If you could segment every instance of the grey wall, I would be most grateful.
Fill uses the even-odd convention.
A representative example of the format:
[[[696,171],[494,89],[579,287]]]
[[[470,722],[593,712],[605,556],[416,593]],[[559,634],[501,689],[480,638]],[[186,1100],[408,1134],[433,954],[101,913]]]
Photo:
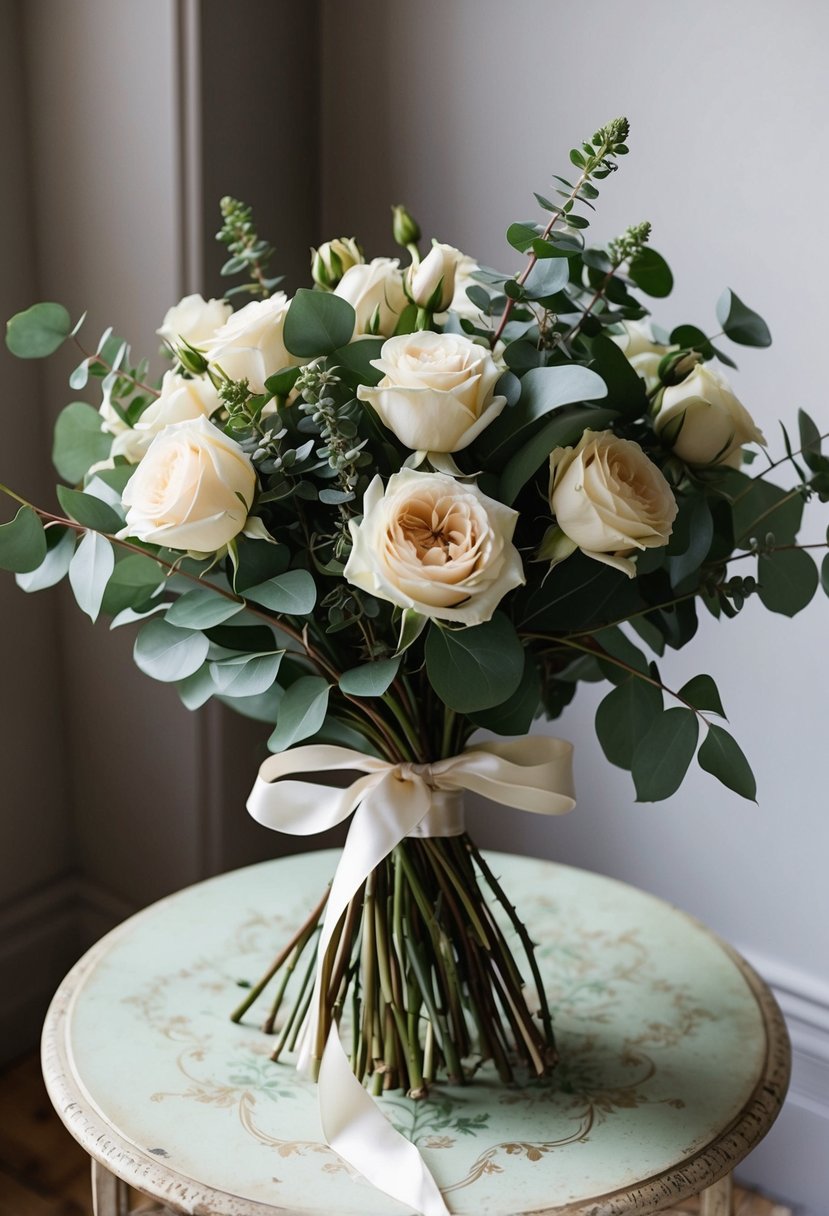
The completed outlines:
[[[372,253],[391,252],[388,205],[405,200],[426,230],[505,270],[516,263],[502,236],[507,221],[532,215],[532,195],[566,167],[568,147],[619,111],[632,118],[631,155],[604,190],[594,232],[600,240],[645,217],[676,273],[677,289],[659,319],[710,322],[719,289],[730,284],[769,319],[776,341],[770,352],[740,351],[736,389],[776,444],[776,418],[802,404],[825,424],[822,358],[828,319],[823,286],[829,269],[822,214],[829,174],[819,148],[829,109],[824,63],[829,13],[815,0],[782,8],[768,0],[636,0],[636,4],[476,0],[323,0],[319,3],[203,0],[0,0],[0,130],[6,162],[19,166],[1,199],[5,315],[41,297],[90,308],[90,335],[112,322],[146,350],[168,304],[188,289],[216,290],[215,201],[225,191],[251,199],[294,286],[304,275],[306,246],[333,235],[357,235]],[[22,977],[3,1013],[18,1029],[0,1040],[22,1045],[31,1016],[78,945],[136,906],[197,878],[286,847],[248,821],[240,807],[263,749],[263,732],[218,710],[188,716],[171,690],[147,682],[131,666],[129,637],[89,625],[60,593],[25,598],[0,579],[4,702],[1,741],[5,802],[0,831],[0,978]],[[703,917],[755,960],[781,997],[795,1038],[795,1086],[783,1120],[747,1168],[750,1176],[820,1212],[829,1186],[824,1149],[829,1111],[829,978],[825,868],[829,830],[821,765],[826,727],[825,603],[816,603],[793,624],[748,607],[736,626],[703,622],[697,646],[665,661],[662,675],[675,686],[702,669],[719,679],[734,732],[749,751],[760,782],[759,806],[745,805],[700,774],[666,805],[637,807],[627,778],[604,762],[591,729],[597,696],[587,688],[555,729],[576,741],[580,807],[566,820],[549,823],[477,807],[475,828],[482,841],[547,855],[626,878]],[[50,417],[70,398],[64,379],[72,361],[55,358],[43,375],[0,354],[6,404],[1,466],[41,500],[51,484],[45,457]],[[243,17],[258,36],[241,41],[230,36]]]

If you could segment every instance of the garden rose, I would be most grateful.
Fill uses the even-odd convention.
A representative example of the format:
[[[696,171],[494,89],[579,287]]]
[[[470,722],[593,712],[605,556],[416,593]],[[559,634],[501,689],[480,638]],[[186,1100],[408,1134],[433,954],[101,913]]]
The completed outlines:
[[[506,397],[492,395],[501,372],[488,349],[461,335],[422,331],[389,339],[382,347],[379,358],[371,364],[385,374],[377,387],[359,386],[357,398],[370,404],[383,422],[405,446],[413,450],[447,453],[463,449],[500,414],[506,403]]]
[[[655,341],[650,325],[646,320],[622,321],[623,334],[610,334],[612,339],[622,350],[631,365],[645,382],[648,389],[655,388],[659,381],[658,368],[663,357],[668,353],[679,348],[675,345],[670,346]]]
[[[247,380],[253,393],[265,393],[265,380],[281,368],[298,365],[303,361],[288,352],[283,341],[284,321],[290,301],[284,292],[277,292],[268,299],[253,301],[234,313],[204,346],[210,363],[217,365],[232,380]]]
[[[575,447],[555,448],[550,457],[550,504],[559,529],[570,542],[588,556],[623,571],[630,577],[635,576],[635,562],[631,555],[637,550],[666,545],[678,510],[675,498],[663,474],[635,442],[618,438],[611,431],[595,432],[586,430]]]
[[[155,437],[123,492],[122,500],[127,509],[125,535],[135,536],[143,541],[176,549],[205,553],[216,552],[244,528],[256,487],[256,474],[246,452],[203,416],[168,426]]]
[[[478,323],[481,321],[481,310],[468,298],[467,289],[472,286],[482,286],[473,276],[480,268],[476,260],[468,255],[461,255],[456,267],[454,292],[448,308],[458,315]]]
[[[455,248],[446,244],[434,242],[431,250],[421,262],[412,264],[406,272],[406,287],[409,298],[419,307],[434,312],[440,312],[449,307],[454,295],[456,269],[463,255]]]
[[[525,581],[520,557],[511,540],[519,513],[484,495],[475,485],[463,484],[446,475],[405,469],[391,476],[385,491],[380,476],[375,477],[365,494],[363,520],[349,524],[354,545],[343,574],[347,581],[377,597],[429,617],[473,626],[489,619],[506,593]]]
[[[690,465],[723,464],[738,468],[741,462],[741,449],[744,444],[755,443],[765,446],[766,440],[745,408],[734,394],[725,378],[703,364],[698,364],[680,384],[665,387],[659,410],[654,420],[654,427],[659,434],[673,421],[679,428],[675,435],[672,428],[665,437],[678,457]]]
[[[377,258],[368,263],[355,265],[346,271],[335,290],[335,294],[348,301],[356,311],[355,333],[359,335],[368,333],[389,336],[393,333],[400,315],[408,303],[403,288],[403,278],[397,259]]]
[[[232,312],[232,306],[224,300],[214,299],[206,301],[197,293],[185,297],[167,311],[161,327],[155,332],[174,346],[181,339],[193,346],[200,347],[202,343],[213,337],[216,331],[225,324]]]
[[[160,395],[144,411],[133,428],[125,428],[116,434],[111,451],[111,456],[123,456],[134,464],[142,459],[155,436],[169,425],[201,417],[209,417],[222,405],[217,391],[208,377],[189,379],[170,370],[163,376]]]

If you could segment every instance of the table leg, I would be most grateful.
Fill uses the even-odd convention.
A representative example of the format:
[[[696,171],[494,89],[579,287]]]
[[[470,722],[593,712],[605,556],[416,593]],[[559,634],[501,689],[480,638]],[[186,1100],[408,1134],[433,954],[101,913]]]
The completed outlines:
[[[729,1173],[712,1186],[705,1189],[700,1196],[700,1216],[731,1216],[732,1210],[732,1177]]]
[[[128,1216],[128,1187],[123,1181],[111,1173],[97,1161],[93,1159],[91,1165],[91,1176],[93,1200],[93,1216]]]

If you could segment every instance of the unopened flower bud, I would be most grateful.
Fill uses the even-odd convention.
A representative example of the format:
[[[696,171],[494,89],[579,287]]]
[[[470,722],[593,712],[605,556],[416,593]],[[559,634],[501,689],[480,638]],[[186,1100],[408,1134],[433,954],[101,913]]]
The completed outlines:
[[[174,348],[176,357],[181,365],[189,372],[196,376],[204,375],[208,369],[208,363],[203,353],[182,339]]]
[[[421,231],[418,224],[403,205],[396,205],[392,207],[393,213],[393,236],[396,243],[405,248],[411,245],[416,245],[421,238]]]
[[[456,269],[463,255],[452,246],[435,242],[430,252],[420,263],[411,265],[406,274],[406,291],[410,300],[420,308],[433,313],[444,311],[450,304],[454,294]]]
[[[364,262],[362,250],[354,238],[337,238],[323,244],[317,249],[311,251],[311,274],[316,285],[325,290],[333,290],[340,281],[347,270],[354,266]]]

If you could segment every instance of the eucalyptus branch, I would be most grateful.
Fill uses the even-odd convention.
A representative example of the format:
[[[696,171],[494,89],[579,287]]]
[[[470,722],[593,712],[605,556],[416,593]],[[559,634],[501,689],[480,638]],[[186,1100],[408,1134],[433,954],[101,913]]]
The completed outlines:
[[[90,365],[98,364],[109,372],[114,373],[117,377],[129,380],[135,387],[156,397],[160,396],[159,389],[140,380],[129,370],[115,367],[98,353],[90,353],[81,344],[77,336],[73,335],[73,341],[80,352]]]
[[[222,268],[222,275],[232,275],[249,269],[254,282],[232,290],[248,292],[266,299],[279,279],[268,278],[265,273],[269,262],[275,251],[271,245],[260,239],[254,225],[251,207],[226,195],[219,204],[224,224],[215,237],[219,242],[226,245],[231,256]]]
[[[678,693],[659,680],[645,673],[628,663],[611,655],[601,647],[584,645],[568,638],[560,638],[561,644],[570,648],[578,650],[593,657],[609,663],[637,677],[678,701],[696,715],[708,727],[708,720],[705,715]]]
[[[546,240],[560,220],[565,220],[594,175],[604,176],[617,167],[611,158],[628,150],[624,142],[629,132],[629,121],[625,118],[619,118],[606,125],[594,135],[592,145],[584,145],[586,151],[590,149],[586,156],[577,151],[571,152],[571,158],[582,170],[578,180],[561,206],[554,211],[539,239]],[[490,347],[494,349],[505,328],[513,309],[515,301],[508,297],[499,324],[490,339]],[[518,287],[523,287],[538,260],[538,255],[534,250],[528,257],[527,264],[517,279]]]
[[[611,265],[582,312],[581,316],[559,340],[560,345],[566,345],[578,334],[595,307],[604,297],[610,283],[622,265],[640,252],[650,238],[651,224],[646,221],[636,225],[630,226],[620,237],[610,242],[608,249]]]
[[[787,463],[790,459],[803,453],[805,449],[802,446],[772,462],[767,466],[751,478],[752,482],[763,479],[769,472],[783,464]],[[818,436],[820,441],[829,438],[829,431]],[[735,500],[739,502],[739,497],[748,492],[748,488]]]

